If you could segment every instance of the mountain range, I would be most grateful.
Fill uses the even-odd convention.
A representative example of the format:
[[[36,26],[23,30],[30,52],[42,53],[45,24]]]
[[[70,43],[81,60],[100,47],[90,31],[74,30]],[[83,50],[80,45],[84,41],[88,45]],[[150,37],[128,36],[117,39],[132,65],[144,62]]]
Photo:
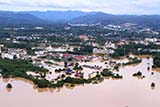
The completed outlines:
[[[56,23],[64,23],[83,24],[93,24],[100,23],[104,25],[109,24],[118,24],[129,23],[133,23],[138,24],[143,26],[158,27],[160,28],[160,15],[116,15],[99,12],[91,12],[73,11],[48,11],[44,12],[36,11],[15,12],[7,11],[0,11],[0,26],[25,26],[29,25],[34,26],[49,25],[53,25]]]

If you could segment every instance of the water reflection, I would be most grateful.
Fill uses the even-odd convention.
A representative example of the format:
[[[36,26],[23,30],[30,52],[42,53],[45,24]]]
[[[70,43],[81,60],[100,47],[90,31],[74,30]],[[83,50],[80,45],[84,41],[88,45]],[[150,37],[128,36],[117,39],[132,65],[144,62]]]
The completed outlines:
[[[11,92],[12,90],[12,88],[6,88],[7,92]]]
[[[4,83],[8,83],[10,79],[8,78],[4,78],[2,80]]]

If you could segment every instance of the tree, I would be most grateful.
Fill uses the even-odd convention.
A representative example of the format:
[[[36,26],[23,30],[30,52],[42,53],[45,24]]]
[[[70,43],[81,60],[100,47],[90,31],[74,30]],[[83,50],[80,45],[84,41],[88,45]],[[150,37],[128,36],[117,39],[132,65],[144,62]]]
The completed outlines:
[[[13,59],[17,59],[17,56],[15,55],[14,54]]]
[[[8,88],[12,88],[12,86],[9,82],[6,87]]]
[[[73,69],[76,70],[83,70],[82,66],[79,66],[79,63],[76,63]]]
[[[64,65],[64,67],[67,68],[68,66],[68,64],[65,60]]]
[[[49,86],[49,81],[45,79],[39,80],[41,79],[38,79],[34,80],[34,83],[40,88],[45,88]]]

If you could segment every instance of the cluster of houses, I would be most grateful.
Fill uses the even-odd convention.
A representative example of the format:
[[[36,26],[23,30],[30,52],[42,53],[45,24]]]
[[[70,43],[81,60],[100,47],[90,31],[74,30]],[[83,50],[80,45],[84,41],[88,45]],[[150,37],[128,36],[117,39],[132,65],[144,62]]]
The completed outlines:
[[[145,41],[145,44],[153,43],[157,45],[160,45],[160,39],[156,38],[145,38],[144,43]]]
[[[140,44],[147,45],[151,43],[156,45],[160,45],[160,39],[158,38],[154,38],[150,37],[152,38],[145,38],[141,40],[142,39],[133,41],[131,41],[137,44]]]
[[[6,50],[5,51],[1,51],[1,48],[3,47],[0,47],[1,58],[6,59],[23,59],[27,58],[27,51],[24,49],[19,49],[9,48]]]
[[[126,31],[130,33],[133,32],[139,33],[137,34],[143,33],[151,35],[159,35],[159,32],[152,30],[154,29],[143,27],[142,26],[132,23],[125,23],[123,24],[119,24],[117,25],[113,24],[109,24],[105,26],[104,25],[104,29],[106,29],[111,30],[116,32],[119,31]]]
[[[44,42],[39,44],[40,45],[36,47],[32,47],[32,50],[34,50],[35,55],[28,55],[26,49],[22,49],[8,48],[2,51],[1,49],[6,46],[0,44],[0,48],[1,58],[6,59],[4,58],[11,59],[31,59],[34,66],[41,67],[48,69],[49,71],[53,73],[56,70],[64,70],[65,67],[66,68],[65,71],[66,74],[74,74],[74,76],[79,77],[80,77],[84,76],[86,72],[81,72],[77,70],[73,70],[74,67],[76,63],[79,63],[81,67],[86,68],[82,71],[88,70],[92,72],[88,72],[90,76],[95,75],[97,70],[98,71],[99,71],[106,67],[114,67],[116,63],[108,63],[109,65],[104,64],[104,62],[99,62],[105,59],[109,59],[108,55],[111,54],[113,54],[118,47],[127,44],[127,41],[123,41],[117,42],[107,41],[104,46],[100,46],[95,43],[93,38],[86,35],[80,35],[79,38],[83,40],[87,45],[91,45],[97,48],[93,48],[93,54],[91,55],[80,55],[70,54],[67,52],[74,52],[75,47],[76,48],[80,48],[80,46],[75,46],[63,45],[55,47],[54,47],[50,44],[51,45],[46,45],[47,43],[47,41]],[[153,43],[159,45],[160,45],[160,39],[154,38],[145,38],[145,40],[135,42],[145,44]],[[27,37],[17,37],[17,40],[21,39],[23,40],[27,39],[28,41]],[[160,52],[160,50],[151,50],[149,51],[156,52]],[[102,54],[104,55],[103,58],[98,54]],[[39,36],[34,35],[35,39]],[[48,78],[51,78],[50,75],[48,75]],[[34,38],[30,38],[28,39],[32,39]],[[53,74],[51,75],[55,75],[57,74]],[[97,63],[92,63],[95,62]]]
[[[106,55],[111,54],[112,54],[116,51],[113,50],[117,49],[118,46],[122,46],[126,44],[126,42],[122,42],[114,43],[110,41],[107,41],[105,44],[105,46],[97,48],[94,48],[93,50],[93,54],[108,54]]]

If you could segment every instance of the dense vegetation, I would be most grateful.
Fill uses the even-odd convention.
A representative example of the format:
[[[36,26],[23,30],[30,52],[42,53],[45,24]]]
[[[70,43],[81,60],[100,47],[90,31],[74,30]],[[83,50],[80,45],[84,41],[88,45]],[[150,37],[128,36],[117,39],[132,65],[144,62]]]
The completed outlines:
[[[138,71],[138,72],[133,74],[133,76],[142,76],[142,72]]]
[[[12,77],[23,77],[28,79],[29,78],[31,77],[27,75],[26,71],[31,71],[39,73],[44,72],[42,73],[46,73],[47,71],[47,70],[42,68],[36,67],[33,66],[31,62],[24,60],[14,60],[4,59],[0,59],[0,65],[1,73],[4,78],[7,77],[5,78]]]
[[[156,68],[160,67],[160,53],[158,53],[154,55],[153,58],[153,67]]]
[[[151,43],[147,45],[141,44],[129,43],[129,44],[119,47],[116,49],[115,48],[115,53],[110,55],[112,56],[110,57],[117,58],[129,55],[129,53],[135,54],[136,55],[151,54],[151,55],[157,53],[155,52],[150,51],[150,49],[156,49],[154,50],[159,49],[160,49],[160,46],[155,44]]]
[[[114,78],[117,79],[122,79],[124,77],[120,76],[122,75],[116,74],[112,72],[108,69],[104,69],[102,73],[101,71],[101,75],[105,77],[110,77],[114,79]]]
[[[132,58],[129,62],[122,64],[126,66],[127,65],[129,65],[141,63],[142,60],[137,58],[133,58],[133,60]]]
[[[93,48],[95,47],[91,46],[87,46],[83,45],[84,46],[80,46],[82,47],[78,49],[79,48],[75,48],[74,51],[75,54],[84,55],[88,54],[92,54],[93,52]]]

